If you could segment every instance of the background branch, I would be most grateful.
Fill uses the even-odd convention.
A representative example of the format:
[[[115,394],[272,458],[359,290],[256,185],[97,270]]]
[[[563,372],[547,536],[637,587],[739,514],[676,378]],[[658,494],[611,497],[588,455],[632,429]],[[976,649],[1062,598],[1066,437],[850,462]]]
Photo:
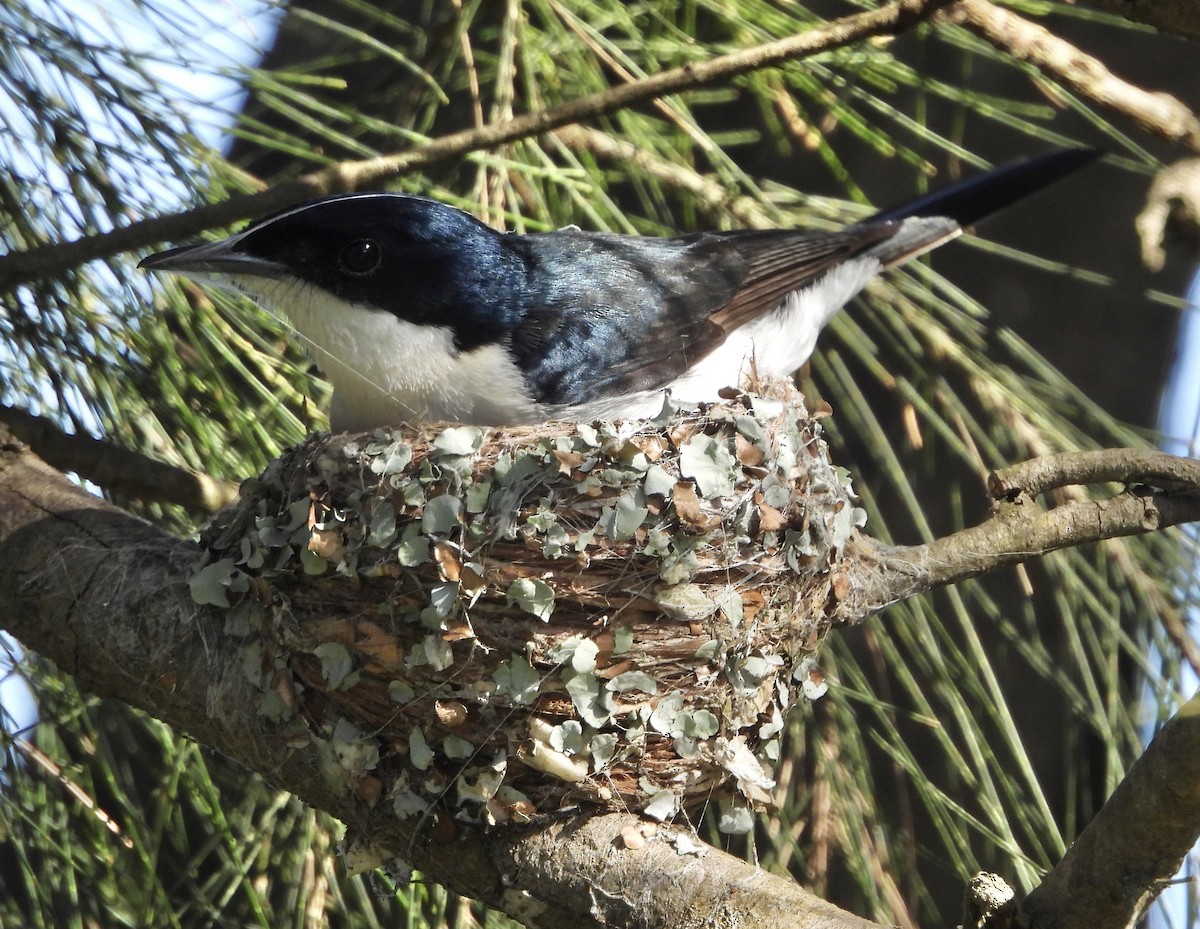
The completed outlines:
[[[886,546],[863,536],[851,574],[850,594],[839,603],[839,619],[855,623],[893,603],[934,588],[956,583],[997,568],[1018,564],[1059,549],[1107,539],[1146,533],[1200,519],[1200,464],[1191,460],[1131,448],[1046,456],[994,474],[988,481],[996,496],[1011,501],[1001,505],[994,516],[983,523],[918,546]],[[1050,510],[1033,512],[1020,502],[1023,494],[1035,495],[1048,489],[1092,481],[1119,481],[1172,487],[1172,491],[1142,492],[1128,491],[1106,500],[1072,500]]]
[[[1048,30],[986,0],[959,0],[943,14],[947,20],[963,25],[1013,56],[1057,77],[1081,95],[1132,120],[1142,128],[1171,142],[1184,144],[1193,150],[1200,150],[1200,121],[1186,105],[1169,94],[1147,91],[1118,77],[1099,59],[1086,53]]]
[[[1164,726],[1118,786],[1115,792],[1057,865],[1028,897],[1022,907],[1030,929],[1120,929],[1135,925],[1166,882],[1170,880],[1200,834],[1200,694],[1196,694]]]
[[[1183,159],[1162,169],[1156,175],[1147,193],[1145,206],[1134,221],[1139,236],[1143,264],[1152,271],[1162,271],[1167,259],[1166,243],[1177,239],[1188,246],[1193,255],[1200,249],[1200,158],[1192,157]]]
[[[212,513],[233,502],[238,496],[238,484],[157,460],[109,441],[65,432],[49,420],[10,406],[0,405],[0,422],[7,426],[12,436],[28,444],[39,457],[61,471],[73,472],[113,493],[143,502],[176,504],[194,513]]]
[[[731,79],[736,76],[849,45],[877,35],[899,34],[948,4],[952,0],[897,0],[876,10],[852,15],[797,35],[665,71],[544,110],[476,128],[453,133],[412,149],[392,155],[338,164],[257,193],[245,194],[176,214],[144,220],[97,235],[86,236],[70,242],[37,247],[0,258],[0,292],[21,283],[57,274],[91,260],[192,236],[201,231],[268,213],[299,200],[381,184],[392,178],[481,149],[487,149],[632,106],[645,101]]]

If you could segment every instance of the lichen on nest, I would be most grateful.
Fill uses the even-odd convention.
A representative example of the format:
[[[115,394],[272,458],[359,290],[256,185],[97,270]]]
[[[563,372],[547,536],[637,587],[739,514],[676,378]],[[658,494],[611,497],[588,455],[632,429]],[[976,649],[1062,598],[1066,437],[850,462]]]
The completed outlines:
[[[866,516],[855,507],[847,476],[830,462],[820,427],[788,384],[768,396],[744,394],[696,413],[670,407],[652,422],[571,424],[503,431],[464,426],[382,429],[365,436],[313,436],[244,485],[239,504],[219,516],[203,535],[208,558],[191,583],[196,600],[228,608],[225,632],[247,639],[247,669],[263,686],[262,717],[315,749],[370,805],[386,802],[401,817],[448,809],[457,817],[495,825],[586,803],[666,818],[732,781],[740,807],[768,801],[786,711],[800,697],[820,693],[813,659],[844,581],[841,551]]]

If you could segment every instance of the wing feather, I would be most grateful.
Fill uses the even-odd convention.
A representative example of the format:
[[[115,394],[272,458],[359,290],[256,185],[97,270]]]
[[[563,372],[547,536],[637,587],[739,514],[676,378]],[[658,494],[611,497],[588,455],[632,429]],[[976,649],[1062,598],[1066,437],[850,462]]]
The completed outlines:
[[[544,236],[525,236],[522,241],[536,298],[526,302],[532,308],[512,337],[511,347],[538,399],[554,397],[556,403],[585,404],[608,396],[662,388],[724,342],[730,332],[775,309],[792,292],[813,283],[834,266],[895,234],[898,222],[859,225],[834,233],[809,233],[790,230],[744,230],[659,239],[564,231]]]

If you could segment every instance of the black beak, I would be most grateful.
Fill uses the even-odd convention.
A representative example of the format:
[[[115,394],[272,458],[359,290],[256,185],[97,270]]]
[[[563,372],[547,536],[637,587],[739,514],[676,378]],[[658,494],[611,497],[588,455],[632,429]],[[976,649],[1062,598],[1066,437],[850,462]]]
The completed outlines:
[[[138,267],[150,271],[176,273],[189,276],[200,276],[217,274],[277,278],[287,275],[287,268],[281,264],[262,258],[237,252],[236,247],[240,237],[233,237],[216,242],[178,247],[151,255],[139,262]]]

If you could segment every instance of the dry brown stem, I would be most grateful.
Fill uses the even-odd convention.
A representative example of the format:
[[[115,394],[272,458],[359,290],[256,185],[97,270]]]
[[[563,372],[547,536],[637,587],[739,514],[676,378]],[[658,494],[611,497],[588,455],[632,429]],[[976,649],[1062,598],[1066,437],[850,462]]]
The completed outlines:
[[[143,502],[176,504],[194,513],[213,513],[233,502],[239,493],[237,484],[154,459],[106,440],[66,433],[49,420],[16,408],[0,405],[0,422],[7,426],[13,436],[28,444],[40,458],[63,472],[73,472],[110,492]]]
[[[1132,120],[1141,128],[1174,143],[1182,143],[1194,150],[1200,150],[1200,121],[1186,105],[1168,93],[1147,91],[1116,76],[1100,59],[1088,54],[1045,28],[986,0],[961,0],[941,14],[948,20],[967,27],[1017,59],[1028,62],[1059,79],[1086,98]]]
[[[599,159],[618,162],[625,168],[634,170],[679,190],[683,190],[697,199],[703,208],[713,213],[725,210],[747,228],[771,228],[774,224],[759,202],[748,196],[731,197],[729,189],[715,179],[708,177],[689,167],[669,162],[630,142],[589,127],[573,125],[555,131],[555,136],[569,148],[575,151],[586,151]]]

